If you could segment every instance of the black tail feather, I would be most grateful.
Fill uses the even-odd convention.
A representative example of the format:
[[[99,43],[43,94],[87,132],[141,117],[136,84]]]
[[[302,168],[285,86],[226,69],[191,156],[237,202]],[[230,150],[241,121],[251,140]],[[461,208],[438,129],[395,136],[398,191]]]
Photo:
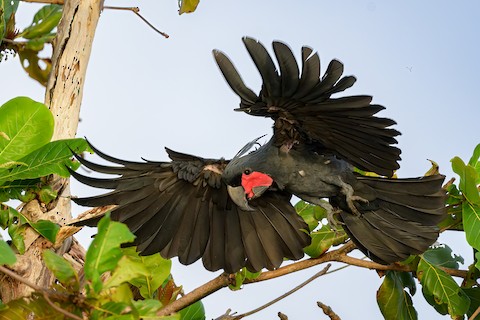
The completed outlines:
[[[419,178],[401,179],[391,179],[361,176],[357,178],[362,185],[357,195],[367,198],[372,191],[376,198],[368,203],[357,202],[356,205],[361,215],[352,214],[346,207],[342,207],[341,217],[346,231],[362,252],[374,261],[381,263],[390,263],[406,259],[409,255],[422,253],[438,239],[439,230],[437,224],[446,217],[445,192],[441,187],[445,177],[441,175],[436,175]]]

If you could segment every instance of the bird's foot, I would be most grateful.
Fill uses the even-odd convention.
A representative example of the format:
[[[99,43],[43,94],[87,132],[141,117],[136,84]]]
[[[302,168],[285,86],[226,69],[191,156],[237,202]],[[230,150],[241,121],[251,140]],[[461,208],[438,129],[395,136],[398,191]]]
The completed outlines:
[[[341,211],[342,210],[337,209],[333,209],[331,210],[327,210],[327,215],[326,217],[330,227],[333,231],[336,231],[341,228],[339,227],[345,224],[340,220],[339,221],[338,216]]]
[[[358,216],[361,215],[361,214],[356,207],[354,201],[357,201],[365,203],[369,203],[369,201],[359,196],[354,195],[354,191],[351,185],[344,183],[343,183],[341,187],[342,187],[342,192],[346,197],[346,201],[348,206],[352,213]]]

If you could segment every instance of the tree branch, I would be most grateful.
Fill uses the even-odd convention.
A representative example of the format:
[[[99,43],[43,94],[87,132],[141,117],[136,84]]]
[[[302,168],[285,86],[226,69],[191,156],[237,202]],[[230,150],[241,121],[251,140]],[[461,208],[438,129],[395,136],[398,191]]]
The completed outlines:
[[[338,249],[326,252],[317,258],[303,260],[286,265],[275,270],[261,273],[257,278],[244,280],[244,284],[256,283],[268,280],[305,269],[328,262],[342,262],[347,264],[369,269],[383,271],[388,271],[388,270],[409,272],[416,271],[409,266],[397,264],[384,265],[374,262],[351,257],[346,254],[350,252],[356,247],[350,240]],[[229,285],[231,281],[229,275],[223,274],[199,287],[177,300],[167,305],[156,314],[160,316],[166,316],[184,308],[193,303]],[[444,271],[453,276],[464,278],[467,277],[467,271],[440,267]]]
[[[54,309],[58,312],[72,319],[79,320],[83,319],[63,309],[56,305],[49,297],[50,291],[35,284],[25,279],[14,272],[5,267],[0,265],[0,272],[3,273],[19,282],[20,282],[30,287],[36,291],[42,294],[47,303]],[[53,292],[54,295],[57,296],[62,295],[57,292]]]
[[[325,275],[331,266],[331,264],[327,264],[327,266],[317,273],[299,285],[285,293],[273,300],[253,310],[237,316],[233,318],[236,319],[241,319],[244,317],[249,316],[266,308],[283,299],[299,290],[314,280],[321,276]]]
[[[319,301],[317,301],[317,305],[321,308],[324,314],[328,316],[331,320],[341,320],[341,318],[333,311],[331,307],[326,305]]]

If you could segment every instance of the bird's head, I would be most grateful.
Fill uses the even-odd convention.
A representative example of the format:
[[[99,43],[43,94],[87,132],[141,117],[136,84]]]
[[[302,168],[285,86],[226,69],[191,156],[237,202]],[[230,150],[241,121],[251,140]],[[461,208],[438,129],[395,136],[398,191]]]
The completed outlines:
[[[268,144],[261,146],[253,152],[249,152],[253,146],[257,145],[258,138],[246,145],[228,164],[223,174],[223,178],[228,187],[228,192],[233,202],[244,211],[250,211],[255,210],[249,206],[249,201],[253,200],[259,197],[273,185],[274,181],[271,175],[264,172],[269,168],[268,163]]]

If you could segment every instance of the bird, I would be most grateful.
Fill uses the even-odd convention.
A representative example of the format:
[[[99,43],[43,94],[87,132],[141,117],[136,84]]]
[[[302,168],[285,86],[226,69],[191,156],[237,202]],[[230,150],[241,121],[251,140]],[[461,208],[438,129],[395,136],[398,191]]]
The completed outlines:
[[[411,255],[423,253],[437,240],[439,233],[438,223],[446,217],[445,192],[442,187],[445,176],[440,174],[411,178],[393,178],[394,173],[399,167],[401,150],[394,146],[400,132],[391,127],[397,122],[375,115],[385,108],[372,102],[373,97],[365,95],[336,97],[356,82],[355,76],[343,76],[344,64],[336,59],[330,61],[322,77],[319,54],[306,45],[301,48],[301,68],[289,46],[281,41],[272,41],[273,51],[278,67],[262,43],[250,37],[243,37],[243,42],[263,81],[258,94],[248,88],[228,56],[220,50],[213,50],[213,56],[228,85],[240,99],[239,108],[233,109],[250,115],[271,118],[273,122],[273,133],[269,141],[261,145],[258,138],[250,141],[231,159],[209,159],[165,149],[171,161],[163,162],[148,161],[136,162],[117,159],[102,152],[90,144],[94,153],[113,165],[99,165],[75,155],[81,164],[96,172],[115,175],[111,178],[93,178],[70,170],[72,176],[82,183],[93,187],[113,190],[105,194],[73,199],[77,204],[90,207],[116,205],[111,214],[112,219],[125,223],[136,236],[133,244],[142,255],[159,253],[166,258],[178,257],[180,263],[187,265],[201,259],[206,270],[234,273],[244,267],[252,272],[278,269],[285,259],[298,260],[304,257],[303,249],[311,243],[308,226],[291,205],[292,195],[328,211],[329,221],[342,227],[358,248],[373,261],[384,264],[402,261]],[[102,217],[93,217],[74,222],[78,226],[95,226]],[[359,171],[373,172],[377,175],[361,175]]]

